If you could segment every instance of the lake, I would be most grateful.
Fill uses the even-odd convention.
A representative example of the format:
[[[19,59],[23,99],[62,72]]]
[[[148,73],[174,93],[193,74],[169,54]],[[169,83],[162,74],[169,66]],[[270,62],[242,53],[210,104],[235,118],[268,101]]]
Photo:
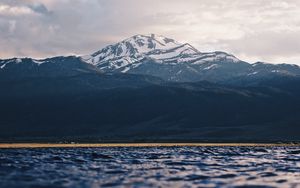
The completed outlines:
[[[294,146],[192,146],[144,147],[86,147],[64,148],[22,148],[0,149],[0,187],[95,187],[213,187],[300,187],[300,146]]]

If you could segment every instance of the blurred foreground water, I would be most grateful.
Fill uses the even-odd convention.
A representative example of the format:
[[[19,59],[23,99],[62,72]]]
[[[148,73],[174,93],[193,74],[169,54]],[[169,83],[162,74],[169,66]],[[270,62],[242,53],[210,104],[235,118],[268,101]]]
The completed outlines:
[[[102,148],[46,148],[24,149],[0,149],[0,187],[114,187],[225,187],[300,187],[300,147],[104,147]]]

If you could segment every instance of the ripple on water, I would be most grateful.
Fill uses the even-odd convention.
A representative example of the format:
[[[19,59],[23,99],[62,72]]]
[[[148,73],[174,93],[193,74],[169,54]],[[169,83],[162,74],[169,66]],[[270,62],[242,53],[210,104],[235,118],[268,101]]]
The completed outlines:
[[[113,157],[108,155],[98,153],[94,152],[92,152],[91,155],[92,158],[95,159],[113,159]]]
[[[287,153],[291,154],[300,154],[300,150],[292,150]]]
[[[272,172],[265,172],[257,174],[260,175],[262,177],[270,177],[277,176],[277,174]]]
[[[190,174],[192,175],[187,175],[186,178],[187,181],[202,180],[211,178],[208,176],[202,175]]]

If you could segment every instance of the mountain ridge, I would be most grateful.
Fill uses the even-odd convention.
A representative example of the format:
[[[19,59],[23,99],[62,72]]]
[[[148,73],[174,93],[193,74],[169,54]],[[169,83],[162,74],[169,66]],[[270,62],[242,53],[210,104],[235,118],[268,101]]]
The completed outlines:
[[[232,80],[236,78],[251,79],[260,79],[261,77],[280,76],[300,76],[300,68],[298,65],[286,64],[273,64],[258,62],[251,64],[237,58],[233,55],[222,51],[208,52],[201,52],[188,43],[181,43],[173,39],[158,35],[150,34],[148,35],[135,35],[119,42],[105,47],[89,55],[83,56],[78,56],[83,63],[87,63],[97,67],[100,71],[114,73],[120,73],[139,74],[155,76],[163,79],[167,81],[186,82],[193,82],[205,80],[212,82],[226,82],[226,80]],[[63,62],[63,56],[42,59],[22,58],[18,58],[4,59],[0,60],[0,72],[2,72],[13,64],[21,64],[30,61],[40,66],[45,63],[56,62],[55,58],[60,58]]]
[[[286,64],[274,64],[259,62],[252,64],[241,60],[231,54],[222,51],[208,52],[201,52],[188,43],[181,43],[173,39],[158,35],[151,34],[147,35],[135,35],[119,42],[105,47],[89,55],[74,57],[74,61],[90,64],[96,68],[101,72],[110,73],[122,73],[148,75],[158,77],[167,81],[184,82],[189,82],[206,81],[218,83],[234,83],[231,81],[235,79],[250,80],[251,82],[254,80],[266,79],[272,77],[296,77],[300,76],[300,68],[298,65]],[[32,68],[33,64],[37,64],[36,68],[43,67],[45,63],[57,62],[57,58],[64,62],[64,56],[42,59],[22,58],[13,58],[0,60],[0,73],[5,71],[14,64],[23,64],[30,61],[32,62],[28,69]],[[66,56],[65,59],[71,58]]]

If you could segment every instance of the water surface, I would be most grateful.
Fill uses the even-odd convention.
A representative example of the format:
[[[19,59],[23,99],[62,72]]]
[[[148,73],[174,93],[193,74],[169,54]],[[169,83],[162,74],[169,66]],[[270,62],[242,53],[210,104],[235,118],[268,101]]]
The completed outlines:
[[[4,149],[0,149],[0,187],[113,187],[220,187],[300,187],[300,146],[290,147],[236,147],[225,146],[223,147],[190,147],[181,146],[179,147],[126,147],[58,148]]]

